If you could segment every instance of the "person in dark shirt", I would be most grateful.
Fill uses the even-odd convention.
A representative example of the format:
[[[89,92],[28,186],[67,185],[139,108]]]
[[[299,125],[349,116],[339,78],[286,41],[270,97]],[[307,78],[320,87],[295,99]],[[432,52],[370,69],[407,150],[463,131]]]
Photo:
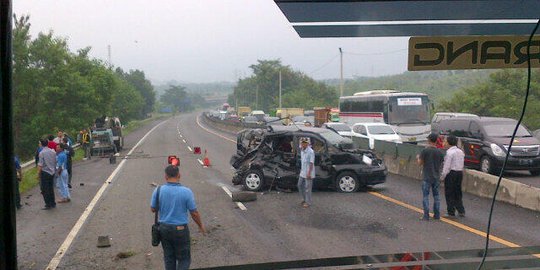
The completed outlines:
[[[433,209],[433,218],[436,220],[440,219],[440,208],[439,183],[440,175],[444,159],[444,155],[442,151],[435,146],[438,138],[437,134],[432,133],[428,137],[428,141],[429,145],[421,151],[421,152],[417,157],[418,164],[423,167],[422,171],[423,175],[422,189],[423,193],[423,209],[424,213],[421,219],[426,221],[429,220],[429,194],[431,188],[434,200]]]

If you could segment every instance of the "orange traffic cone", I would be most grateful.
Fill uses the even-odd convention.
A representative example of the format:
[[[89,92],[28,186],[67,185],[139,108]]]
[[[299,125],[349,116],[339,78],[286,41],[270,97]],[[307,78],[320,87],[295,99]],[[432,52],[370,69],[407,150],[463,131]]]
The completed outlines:
[[[205,150],[205,153],[203,161],[203,166],[208,167],[211,165],[210,162],[210,161],[207,154],[207,150]]]
[[[194,154],[201,154],[201,148],[197,146],[195,147],[194,148]]]

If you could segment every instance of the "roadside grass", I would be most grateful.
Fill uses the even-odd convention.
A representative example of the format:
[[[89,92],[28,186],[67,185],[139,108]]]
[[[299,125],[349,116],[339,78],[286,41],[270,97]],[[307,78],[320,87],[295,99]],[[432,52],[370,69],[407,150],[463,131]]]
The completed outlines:
[[[19,188],[21,194],[22,194],[40,184],[37,178],[37,171],[38,171],[36,167],[31,167],[31,168],[23,170],[23,179],[20,183]],[[137,121],[132,121],[127,124],[123,131],[124,135],[125,136],[130,133],[139,128],[152,121],[170,116],[172,114],[153,114],[153,116],[149,118],[143,120]],[[83,148],[75,149],[75,155],[72,162],[77,162],[82,160],[84,156]]]

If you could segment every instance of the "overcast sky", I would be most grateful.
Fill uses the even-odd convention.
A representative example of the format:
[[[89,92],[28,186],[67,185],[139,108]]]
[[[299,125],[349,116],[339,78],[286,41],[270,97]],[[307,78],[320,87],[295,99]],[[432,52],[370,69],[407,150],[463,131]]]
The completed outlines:
[[[355,76],[375,76],[401,73],[406,70],[407,50],[407,38],[331,38],[301,39],[272,0],[159,0],[155,1],[141,0],[15,0],[13,4],[13,12],[18,15],[29,14],[32,35],[36,36],[38,32],[53,30],[55,35],[67,38],[72,51],[88,46],[92,47],[91,56],[107,61],[107,45],[112,47],[112,63],[126,70],[141,68],[153,82],[172,80],[191,82],[234,81],[238,78],[251,75],[249,67],[259,59],[281,59],[282,63],[303,72],[316,79],[339,78],[339,46],[344,50],[344,77],[349,78]]]

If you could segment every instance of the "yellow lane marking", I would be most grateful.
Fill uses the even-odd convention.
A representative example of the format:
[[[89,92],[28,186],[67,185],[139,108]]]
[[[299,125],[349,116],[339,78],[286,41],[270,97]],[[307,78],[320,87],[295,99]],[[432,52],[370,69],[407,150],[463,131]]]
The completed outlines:
[[[208,132],[224,139],[230,141],[234,143],[236,143],[236,141],[221,135],[210,130],[202,126],[199,121],[199,117],[197,117],[196,121],[199,126],[203,129]]]
[[[400,201],[376,192],[368,192],[369,194],[401,206],[416,212],[423,214],[423,210],[419,208]],[[458,222],[445,218],[441,217],[441,221],[469,232],[478,235],[482,237],[487,238],[487,233],[473,228]],[[517,244],[503,239],[492,234],[490,234],[490,240],[494,241],[503,245],[510,247],[522,247]],[[226,137],[216,133],[202,126],[199,121],[199,117],[197,117],[197,124],[203,129],[210,133],[234,143],[237,142]],[[540,258],[540,254],[536,254],[533,256]]]
[[[376,192],[368,192],[368,193],[377,197],[393,203],[422,214],[423,214],[423,210],[419,208],[381,194]],[[445,218],[441,217],[441,221],[459,228],[472,233],[486,238],[487,234],[484,232],[473,228],[452,220]],[[490,240],[494,241],[503,245],[510,247],[522,247],[519,245],[514,243],[495,236],[492,234],[490,234]],[[429,215],[433,216],[432,214]]]

